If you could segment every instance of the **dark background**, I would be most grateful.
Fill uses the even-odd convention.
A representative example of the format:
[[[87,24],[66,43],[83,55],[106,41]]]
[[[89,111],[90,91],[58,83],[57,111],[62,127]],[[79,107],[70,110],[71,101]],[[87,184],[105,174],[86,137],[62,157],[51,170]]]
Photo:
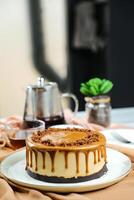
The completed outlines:
[[[134,48],[134,1],[130,0],[111,0],[110,3],[111,12],[110,25],[111,23],[110,30],[110,49],[108,77],[112,79],[115,85],[112,94],[112,105],[115,107],[134,106],[134,94],[133,90],[134,84],[134,58],[133,54]]]
[[[45,61],[45,49],[43,45],[42,23],[40,1],[34,1],[30,0],[29,9],[30,7],[31,25],[31,31],[33,50],[33,58],[35,67],[40,71],[42,75],[46,75],[49,80],[58,82],[61,90],[64,91],[70,91],[74,93],[79,97],[80,105],[80,110],[84,110],[84,101],[82,96],[79,91],[80,83],[86,81],[92,77],[98,77],[107,78],[113,81],[114,87],[111,94],[113,107],[125,107],[134,106],[133,77],[134,71],[134,5],[134,1],[130,0],[118,0],[104,1],[100,3],[97,3],[94,1],[96,8],[96,19],[99,26],[98,35],[102,35],[105,31],[105,36],[107,40],[107,45],[103,48],[96,52],[93,52],[89,49],[79,49],[75,48],[72,44],[72,38],[74,31],[74,9],[76,5],[81,1],[79,0],[67,0],[67,11],[68,43],[68,74],[67,79],[63,80],[56,74],[51,70],[51,66]],[[109,26],[108,27],[106,21],[108,21]]]

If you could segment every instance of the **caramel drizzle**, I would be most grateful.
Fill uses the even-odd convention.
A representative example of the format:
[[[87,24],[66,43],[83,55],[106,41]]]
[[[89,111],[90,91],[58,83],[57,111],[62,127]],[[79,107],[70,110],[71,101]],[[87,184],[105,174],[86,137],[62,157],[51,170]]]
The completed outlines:
[[[33,161],[32,156],[32,150],[30,150],[30,167],[32,167],[32,159]]]
[[[91,150],[83,151],[85,155],[85,159],[86,171],[87,175],[89,172],[89,161],[88,163],[89,153],[92,152],[93,152],[94,156],[94,164],[95,164],[101,160],[101,158],[105,157],[104,158],[105,162],[106,160],[106,149],[103,147],[105,146],[101,146],[97,151],[99,152],[97,153],[96,150]],[[26,148],[26,156],[27,166],[29,166],[29,160],[30,162],[30,167],[34,166],[33,165],[32,161],[33,159],[32,160],[33,155],[32,154],[32,150],[33,150],[35,157],[35,171],[39,170],[38,169],[38,162],[37,164],[38,158],[38,152],[35,150],[31,148],[32,149]],[[54,164],[55,154],[57,152],[53,151],[48,151],[49,154],[51,159],[51,172],[54,172],[55,170]],[[80,171],[80,164],[79,155],[80,151],[76,151],[75,153],[76,161],[76,173],[78,174]],[[68,153],[70,152],[66,151],[64,152],[65,162],[65,167],[67,170],[68,166]],[[40,151],[42,155],[43,163],[43,168],[44,170],[46,166],[45,165],[46,152],[42,152]],[[97,159],[96,155],[97,156],[96,154],[98,154],[98,159]],[[29,156],[29,152],[30,154],[30,159]]]
[[[45,152],[41,152],[43,161],[43,169],[45,169],[45,159],[46,155]]]
[[[94,164],[98,163],[97,162],[96,155],[96,150],[93,151],[94,157]]]
[[[86,172],[88,175],[89,171],[89,166],[88,162],[89,154],[90,151],[86,151],[85,154],[86,167]]]
[[[54,172],[55,170],[54,165],[54,161],[56,152],[54,151],[49,151],[49,153],[51,160],[51,172]]]
[[[35,157],[35,171],[39,170],[38,169],[38,162],[37,164],[38,158],[38,154],[36,150],[33,150]]]
[[[105,157],[104,156],[104,149],[102,145],[101,150],[101,158]]]
[[[80,170],[79,167],[79,151],[75,153],[76,159],[76,173],[78,174]]]
[[[65,167],[67,170],[68,166],[68,151],[65,151]]]
[[[98,162],[100,162],[100,149],[98,149]]]

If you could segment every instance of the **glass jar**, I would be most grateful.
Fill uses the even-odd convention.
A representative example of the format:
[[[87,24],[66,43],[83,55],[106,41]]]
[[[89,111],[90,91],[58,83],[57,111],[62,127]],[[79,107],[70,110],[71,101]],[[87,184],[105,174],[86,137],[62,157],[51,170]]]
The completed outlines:
[[[105,127],[108,127],[110,125],[111,117],[111,107],[110,100],[111,100],[109,96],[96,96],[94,97],[86,97],[85,100],[86,101],[85,108],[87,116],[87,118],[88,122],[93,123],[95,123],[101,125]]]

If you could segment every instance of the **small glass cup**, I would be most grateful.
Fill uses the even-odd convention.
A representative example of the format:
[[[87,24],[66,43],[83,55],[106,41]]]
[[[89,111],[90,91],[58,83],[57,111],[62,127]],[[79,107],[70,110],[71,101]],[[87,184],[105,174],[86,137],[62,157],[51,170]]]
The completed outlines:
[[[45,123],[43,121],[39,120],[35,120],[33,121],[27,121],[27,124],[24,123],[21,128],[8,128],[8,136],[11,146],[14,150],[24,147],[26,144],[26,138],[34,132],[39,131],[43,131],[45,128]]]

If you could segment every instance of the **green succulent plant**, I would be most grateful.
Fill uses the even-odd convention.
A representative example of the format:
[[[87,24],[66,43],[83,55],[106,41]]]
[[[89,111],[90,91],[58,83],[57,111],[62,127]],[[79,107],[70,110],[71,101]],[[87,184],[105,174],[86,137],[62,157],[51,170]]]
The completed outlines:
[[[81,83],[80,88],[80,92],[86,96],[97,96],[107,94],[112,89],[113,85],[113,84],[110,80],[97,78],[93,78],[84,83]]]

